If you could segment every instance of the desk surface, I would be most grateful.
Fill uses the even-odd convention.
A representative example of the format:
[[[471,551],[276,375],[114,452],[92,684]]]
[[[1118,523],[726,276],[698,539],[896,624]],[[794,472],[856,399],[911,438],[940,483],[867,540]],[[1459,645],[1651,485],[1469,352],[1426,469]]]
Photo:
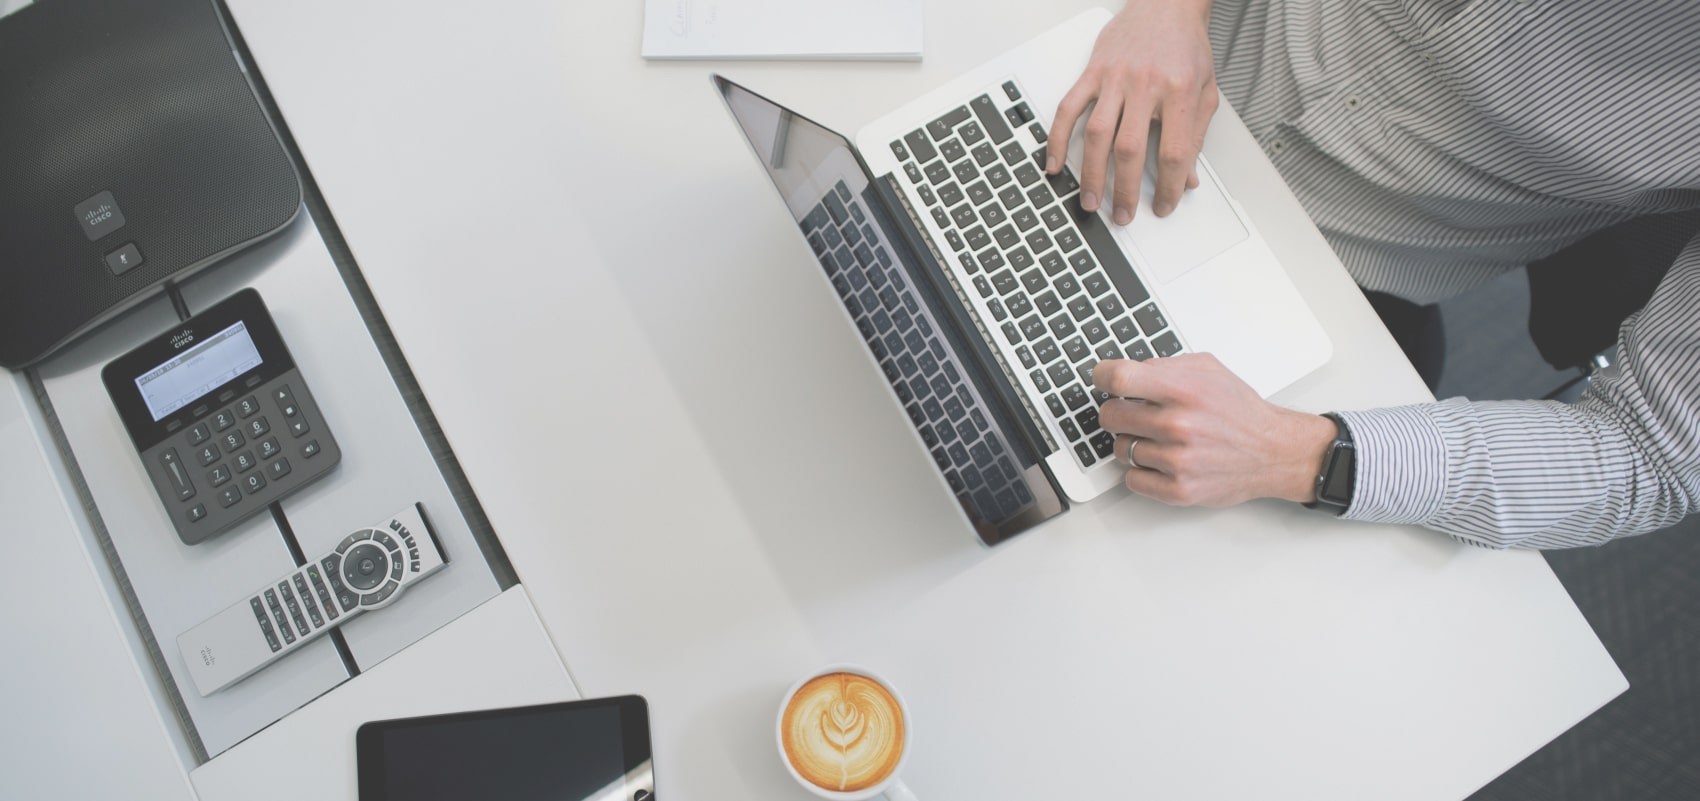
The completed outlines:
[[[771,727],[781,691],[806,670],[846,659],[886,672],[910,699],[917,736],[907,780],[925,798],[1095,797],[1105,786],[1150,798],[1460,799],[1622,691],[1625,682],[1539,556],[1468,550],[1432,533],[1340,523],[1276,502],[1218,511],[1177,510],[1115,492],[995,551],[980,550],[930,473],[929,463],[706,81],[713,65],[845,132],[1084,6],[1011,5],[957,28],[929,25],[924,64],[648,64],[638,57],[642,4],[517,1],[430,15],[389,4],[231,2],[237,21],[442,425],[578,685],[587,695],[646,694],[654,716],[659,784],[676,798],[802,798],[773,754]],[[1335,341],[1334,361],[1277,398],[1314,411],[1427,400],[1426,392],[1237,119],[1223,111],[1205,148],[1215,167],[1261,228]],[[978,4],[940,0],[928,6],[933,21]]]

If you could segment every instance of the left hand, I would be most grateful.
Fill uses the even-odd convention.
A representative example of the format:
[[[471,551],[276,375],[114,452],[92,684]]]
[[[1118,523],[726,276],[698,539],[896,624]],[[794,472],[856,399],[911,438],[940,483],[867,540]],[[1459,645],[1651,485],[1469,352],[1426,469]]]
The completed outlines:
[[[1315,482],[1325,450],[1335,435],[1335,425],[1327,418],[1286,409],[1267,402],[1210,354],[1186,354],[1146,361],[1112,360],[1097,363],[1093,383],[1113,398],[1100,407],[1100,424],[1116,435],[1114,458],[1125,463],[1132,443],[1134,466],[1127,472],[1126,485],[1135,492],[1174,505],[1226,506],[1265,496],[1306,503],[1315,499]]]

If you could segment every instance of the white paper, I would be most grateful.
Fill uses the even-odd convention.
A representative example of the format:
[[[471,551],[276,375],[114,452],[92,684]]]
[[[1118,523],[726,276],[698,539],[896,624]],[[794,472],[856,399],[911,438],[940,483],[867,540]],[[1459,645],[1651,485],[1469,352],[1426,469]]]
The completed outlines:
[[[642,56],[654,59],[866,59],[919,60],[922,50],[922,0],[647,0]]]

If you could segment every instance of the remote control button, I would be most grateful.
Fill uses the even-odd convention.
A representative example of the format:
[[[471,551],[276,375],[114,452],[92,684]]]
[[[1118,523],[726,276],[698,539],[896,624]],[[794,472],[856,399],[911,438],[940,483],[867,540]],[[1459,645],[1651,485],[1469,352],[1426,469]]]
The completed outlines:
[[[370,543],[360,543],[350,550],[343,559],[342,576],[347,585],[357,590],[364,591],[372,589],[382,582],[388,570],[387,557],[382,548]]]
[[[253,473],[244,478],[242,485],[250,495],[256,494],[266,486],[266,481],[263,475],[259,473]]]
[[[328,591],[317,566],[308,566],[307,571],[320,605],[330,620],[334,620],[339,616],[339,612]]]
[[[256,596],[250,600],[251,609],[256,617],[257,621],[264,622],[266,618],[263,605],[260,597]]]
[[[290,421],[289,426],[289,431],[293,436],[298,438],[304,435],[310,431],[309,425],[304,417],[298,417]]]
[[[187,516],[190,523],[198,522],[206,517],[207,512],[204,504],[197,504],[189,509]]]
[[[211,437],[211,433],[206,423],[198,423],[189,429],[187,434],[190,446],[198,446],[205,442]]]
[[[288,405],[292,405],[294,401],[290,388],[286,385],[281,385],[273,390],[272,395],[275,402],[281,406]]]
[[[287,580],[278,584],[279,595],[283,598],[285,606],[300,635],[305,637],[309,632],[305,619],[302,615],[300,605],[291,591]]]
[[[400,548],[392,537],[387,533],[379,531],[374,535],[373,540],[382,546],[393,554],[399,552]]]
[[[390,597],[400,585],[395,582],[390,582],[385,584],[382,588],[368,594],[362,595],[360,600],[361,606],[375,606],[382,603]]]
[[[254,396],[248,396],[236,404],[235,409],[240,418],[248,418],[260,410],[260,406]]]
[[[226,409],[216,413],[213,417],[212,422],[214,430],[222,432],[235,424],[236,419],[230,409]]]
[[[229,486],[220,491],[219,497],[219,501],[222,507],[227,508],[234,506],[241,500],[241,495],[239,490],[234,486]]]
[[[224,465],[219,465],[207,473],[209,481],[213,487],[217,487],[221,486],[232,478],[232,474],[229,468]]]
[[[167,448],[159,457],[160,464],[164,468],[173,491],[181,502],[194,496],[195,491],[177,452],[174,448]]]
[[[362,529],[349,535],[338,545],[336,550],[338,554],[346,554],[347,550],[357,543],[369,539],[372,533],[371,529]]]
[[[233,453],[244,445],[246,441],[240,431],[232,431],[222,435],[220,442],[221,446],[226,454]]]
[[[398,558],[391,558],[390,579],[399,581],[402,577],[403,571],[403,566],[402,561]]]
[[[265,416],[262,415],[247,422],[247,429],[251,437],[258,438],[263,436],[270,431],[270,426]]]
[[[259,443],[258,447],[260,459],[270,459],[275,457],[281,453],[281,448],[276,437],[269,437]]]
[[[319,453],[320,447],[316,439],[308,442],[302,447],[302,453],[305,458],[311,458]]]
[[[293,578],[297,593],[315,629],[323,627],[324,621],[319,612],[318,607],[303,575],[298,573]]]
[[[254,456],[252,451],[244,451],[234,457],[233,462],[238,473],[243,473],[251,469],[258,464],[258,460]]]
[[[204,467],[212,464],[218,461],[220,457],[220,452],[215,446],[209,444],[199,447],[196,451],[196,457],[200,465]]]
[[[289,474],[292,469],[287,459],[280,459],[269,464],[267,471],[274,481]]]

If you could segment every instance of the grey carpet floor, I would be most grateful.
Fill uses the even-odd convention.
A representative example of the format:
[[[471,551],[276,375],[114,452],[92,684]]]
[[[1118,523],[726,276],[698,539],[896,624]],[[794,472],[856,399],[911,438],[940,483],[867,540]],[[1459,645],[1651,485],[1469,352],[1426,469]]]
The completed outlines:
[[[1546,558],[1629,681],[1631,689],[1472,796],[1471,801],[1700,801],[1700,516],[1670,529],[1593,548],[1547,552]],[[1575,373],[1555,371],[1541,360],[1526,332],[1528,297],[1526,278],[1518,271],[1443,305],[1448,348],[1446,369],[1437,396],[1485,399],[1540,398],[1566,382]]]

